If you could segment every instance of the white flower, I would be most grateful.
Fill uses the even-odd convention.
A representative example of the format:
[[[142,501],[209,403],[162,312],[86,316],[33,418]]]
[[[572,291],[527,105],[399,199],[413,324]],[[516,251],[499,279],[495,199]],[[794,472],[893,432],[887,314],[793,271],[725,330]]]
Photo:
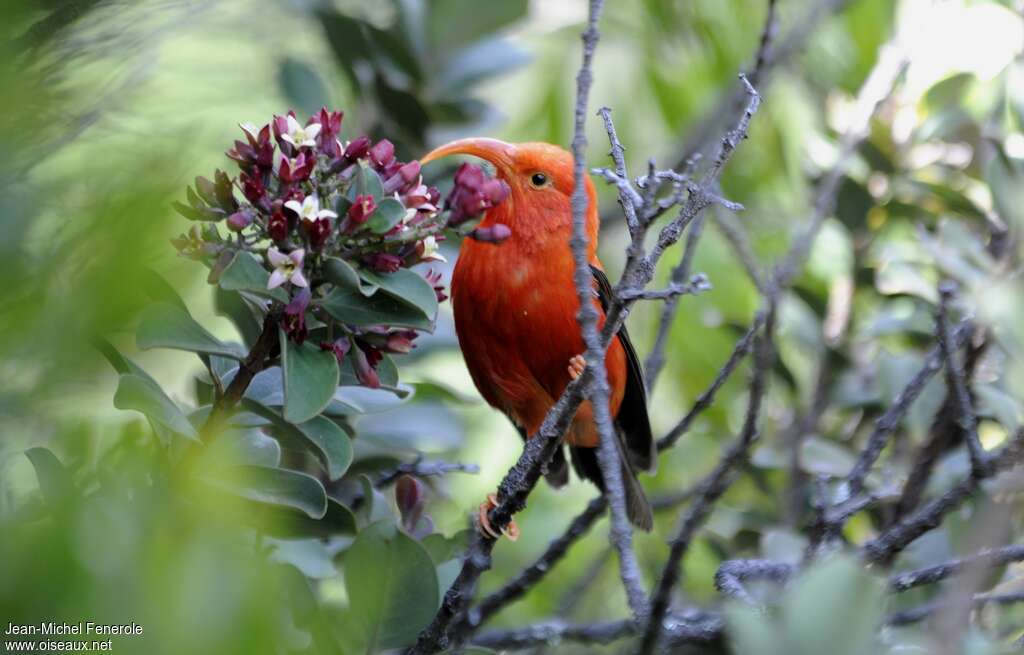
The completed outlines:
[[[308,287],[308,282],[304,277],[302,271],[304,256],[304,249],[298,249],[286,254],[282,253],[275,247],[271,246],[267,252],[267,257],[274,270],[268,281],[267,288],[272,289],[279,287],[287,281],[298,287]]]
[[[289,115],[286,118],[288,129],[287,133],[281,133],[281,138],[297,147],[315,146],[315,140],[322,127],[319,123],[312,123],[304,128],[293,116]]]
[[[433,236],[428,236],[423,241],[423,252],[421,256],[421,261],[432,261],[447,262],[446,258],[438,252],[438,244],[436,238]]]
[[[300,203],[296,200],[289,200],[284,206],[297,214],[301,220],[305,220],[314,221],[320,218],[337,218],[337,214],[333,211],[320,208],[317,195],[313,194],[308,196]]]

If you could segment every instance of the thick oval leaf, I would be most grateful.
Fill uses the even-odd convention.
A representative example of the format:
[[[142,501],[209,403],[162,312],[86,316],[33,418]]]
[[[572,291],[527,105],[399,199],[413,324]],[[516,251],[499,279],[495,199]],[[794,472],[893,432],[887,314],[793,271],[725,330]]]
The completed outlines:
[[[356,326],[387,325],[433,331],[433,322],[421,310],[388,294],[377,293],[367,298],[359,292],[337,288],[319,303],[333,318],[347,324]]]
[[[268,291],[267,286],[270,275],[261,263],[250,253],[239,251],[221,274],[218,284],[222,289],[233,291],[245,291],[286,303],[289,297],[281,287]]]
[[[309,448],[321,463],[325,472],[334,480],[344,474],[352,460],[352,446],[348,437],[341,428],[325,417],[318,417],[297,425],[285,420],[281,414],[261,403],[250,398],[243,398],[242,405],[249,411],[270,421],[275,428],[275,435],[292,442],[297,446]]]
[[[317,416],[297,426],[296,426],[310,442],[314,443],[319,450],[323,453],[325,466],[330,480],[337,480],[345,473],[351,464],[353,458],[352,445],[350,439],[340,427],[324,416]]]
[[[220,434],[218,438],[207,445],[202,454],[203,463],[212,466],[239,465],[252,465],[270,467],[279,467],[281,458],[281,449],[278,442],[258,428],[232,427]]]
[[[300,511],[312,519],[319,519],[325,516],[327,511],[327,495],[321,483],[315,478],[304,473],[281,468],[247,465],[222,468],[202,476],[204,481],[218,488],[248,500],[295,509]]]
[[[279,65],[278,74],[278,83],[290,104],[300,110],[305,114],[311,114],[317,111],[323,106],[330,104],[324,84],[316,70],[308,64],[287,56]]]
[[[72,488],[72,482],[68,472],[56,456],[48,449],[41,447],[35,447],[25,450],[25,454],[30,461],[35,471],[43,497],[50,503],[55,505],[65,498]]]
[[[282,375],[284,394],[284,418],[291,423],[302,423],[318,415],[330,402],[338,386],[339,378],[339,369],[337,360],[332,352],[325,351],[308,343],[297,345],[281,331]]]
[[[353,180],[346,195],[349,200],[354,203],[355,199],[358,195],[371,195],[375,200],[379,200],[383,195],[383,185],[377,173],[363,165],[359,165],[355,173]]]
[[[418,633],[431,619],[438,605],[439,597],[437,574],[429,555],[419,544],[403,533],[374,525],[360,534],[344,556],[345,583],[355,624],[362,628],[367,639],[369,651],[392,649],[410,645],[414,642]]]
[[[363,279],[375,285],[388,294],[419,309],[427,318],[434,320],[438,307],[437,297],[433,288],[420,274],[408,269],[400,269],[394,273],[382,274],[367,270],[360,271]]]
[[[406,209],[404,205],[396,199],[391,197],[382,199],[366,224],[371,231],[377,234],[385,234],[401,222],[406,213]]]
[[[133,374],[120,375],[119,383],[114,398],[114,406],[119,409],[139,411],[152,421],[181,436],[198,441],[198,435],[186,416],[153,380]]]
[[[189,352],[211,354],[241,360],[246,356],[241,347],[233,344],[225,344],[208,332],[180,307],[164,302],[148,306],[141,314],[136,338],[137,346],[141,349],[164,348],[183,350]]]
[[[326,258],[323,266],[325,276],[331,283],[340,288],[350,290],[361,290],[359,275],[353,267],[345,261],[339,258]],[[370,293],[364,293],[364,295],[373,295]]]

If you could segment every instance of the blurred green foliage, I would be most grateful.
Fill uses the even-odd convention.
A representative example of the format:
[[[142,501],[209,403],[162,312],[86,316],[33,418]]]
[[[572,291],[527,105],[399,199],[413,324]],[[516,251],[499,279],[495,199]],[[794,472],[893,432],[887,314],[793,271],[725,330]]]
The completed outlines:
[[[236,124],[294,106],[301,114],[325,104],[346,110],[346,134],[388,135],[408,160],[450,136],[483,133],[511,140],[570,141],[572,88],[586,3],[431,1],[179,3],[7,2],[0,28],[0,85],[7,99],[0,121],[0,347],[5,383],[0,390],[0,615],[15,623],[86,620],[141,623],[145,636],[115,638],[115,652],[361,652],[405,645],[430,617],[453,576],[466,517],[515,459],[521,444],[511,425],[480,402],[462,365],[445,308],[435,335],[397,363],[415,398],[351,395],[359,416],[333,462],[344,483],[322,485],[313,437],[270,439],[255,400],[209,460],[238,464],[237,477],[196,483],[173,465],[180,453],[156,437],[190,430],[209,387],[199,360],[171,350],[136,352],[136,330],[167,324],[154,307],[146,271],[156,268],[184,297],[208,351],[253,340],[218,312],[201,272],[176,257],[166,241],[184,228],[170,208],[192,176],[220,164]],[[702,605],[720,602],[711,580],[721,560],[740,557],[799,558],[810,507],[806,489],[790,480],[790,436],[822,388],[828,405],[812,433],[800,434],[802,474],[845,474],[867,430],[920,364],[932,332],[936,282],[945,277],[960,282],[956,314],[974,317],[989,329],[990,345],[974,377],[983,444],[995,448],[1024,422],[1024,316],[1020,240],[1024,224],[1024,26],[1012,2],[957,0],[938,8],[913,0],[861,0],[815,28],[806,46],[763,86],[764,106],[723,181],[723,194],[748,208],[738,216],[762,267],[782,252],[806,219],[816,180],[831,164],[855,93],[876,60],[879,46],[902,25],[911,63],[893,98],[877,116],[802,275],[780,309],[779,365],[766,402],[764,441],[687,556],[680,597]],[[650,155],[665,164],[676,161],[694,126],[751,61],[764,13],[746,0],[608,3],[591,104],[611,106],[634,174]],[[915,590],[882,607],[876,581],[842,557],[807,572],[767,617],[728,610],[738,653],[820,652],[815,643],[852,653],[929,647],[929,625],[883,632],[883,646],[870,641],[879,615],[942,596],[944,588]],[[670,336],[667,365],[650,405],[656,431],[668,429],[709,384],[758,304],[758,295],[711,216],[693,268],[709,275],[713,292],[683,299]],[[522,626],[560,611],[577,622],[623,616],[627,609],[601,522],[535,590],[495,618],[495,626]],[[743,417],[746,384],[742,370],[645,484],[651,497],[685,488],[709,469]],[[906,551],[896,568],[921,566],[977,548],[978,526],[996,510],[1007,518],[986,545],[1022,539],[1019,484],[999,479],[998,503],[972,502]],[[595,492],[576,481],[565,491],[539,487],[519,521],[525,538],[496,548],[495,568],[481,582],[485,594],[535,558]],[[424,478],[427,517],[404,531],[391,486],[373,487],[379,474],[422,454],[480,464],[480,475]],[[936,379],[914,406],[871,485],[876,491],[904,478],[946,392]],[[982,617],[990,630],[965,636],[965,650],[988,653],[1018,637],[1024,613],[1013,607]],[[647,583],[660,572],[678,508],[659,514],[655,533],[636,537]],[[655,335],[659,307],[641,306],[629,323],[642,355]],[[611,271],[623,264],[624,229],[612,219],[602,234],[602,258]],[[941,459],[931,489],[940,491],[968,471],[965,455],[954,450]],[[859,515],[843,536],[860,544],[889,519],[881,510]],[[582,573],[603,560],[599,574],[571,608],[560,604]],[[129,357],[111,369],[90,342],[98,334]],[[590,121],[590,162],[604,166],[605,135]],[[791,26],[808,3],[779,0],[782,26]],[[1023,573],[1011,565],[987,582],[1012,590]],[[601,206],[613,217],[614,192],[602,188]],[[558,652],[593,652],[566,644]]]

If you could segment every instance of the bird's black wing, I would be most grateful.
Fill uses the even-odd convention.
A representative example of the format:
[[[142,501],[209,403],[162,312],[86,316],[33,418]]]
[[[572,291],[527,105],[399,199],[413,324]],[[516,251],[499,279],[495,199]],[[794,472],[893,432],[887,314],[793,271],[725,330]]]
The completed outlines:
[[[615,420],[621,434],[624,438],[624,445],[630,463],[635,469],[653,472],[656,467],[656,447],[651,430],[647,410],[647,398],[643,372],[639,358],[631,342],[625,325],[622,325],[617,335],[626,355],[627,367],[624,394],[620,408]],[[607,312],[609,303],[613,293],[610,282],[603,271],[591,265],[592,274],[596,283],[596,293],[603,310]]]

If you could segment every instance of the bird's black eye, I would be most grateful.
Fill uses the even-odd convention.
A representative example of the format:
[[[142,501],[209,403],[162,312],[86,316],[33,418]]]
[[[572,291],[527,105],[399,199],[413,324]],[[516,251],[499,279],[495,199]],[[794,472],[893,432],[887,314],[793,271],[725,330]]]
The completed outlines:
[[[547,177],[544,173],[539,172],[532,174],[530,180],[533,187],[539,188],[544,186],[549,182]]]

